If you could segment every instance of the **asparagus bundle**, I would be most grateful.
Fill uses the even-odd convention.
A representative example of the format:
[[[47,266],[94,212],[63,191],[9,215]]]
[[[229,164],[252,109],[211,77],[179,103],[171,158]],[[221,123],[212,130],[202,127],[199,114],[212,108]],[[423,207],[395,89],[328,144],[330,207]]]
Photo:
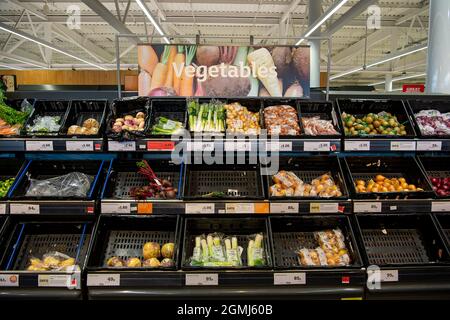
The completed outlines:
[[[189,122],[190,130],[194,132],[225,132],[225,112],[224,105],[221,101],[213,100],[209,103],[204,103],[200,104],[197,100],[191,100],[188,102],[188,106]]]

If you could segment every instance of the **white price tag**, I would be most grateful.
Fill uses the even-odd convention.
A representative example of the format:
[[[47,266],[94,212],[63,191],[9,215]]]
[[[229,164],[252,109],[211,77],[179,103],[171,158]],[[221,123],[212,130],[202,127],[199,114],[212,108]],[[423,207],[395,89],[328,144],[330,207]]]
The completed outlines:
[[[53,151],[53,141],[26,141],[26,151]]]
[[[270,213],[299,213],[299,203],[270,203]]]
[[[0,215],[2,215],[6,214],[6,204],[4,203],[2,204],[0,204]]]
[[[76,284],[76,280],[74,277],[75,282],[72,282],[72,276],[71,274],[65,275],[57,275],[43,274],[39,274],[38,277],[38,287],[66,287],[70,288],[72,287],[76,287],[77,283]]]
[[[225,141],[224,147],[225,151],[229,152],[230,151],[249,152],[251,151],[251,142],[247,141]]]
[[[186,286],[217,286],[218,284],[218,274],[214,274],[211,273],[207,274],[186,274],[185,283]]]
[[[382,208],[382,203],[380,202],[355,202],[354,205],[354,212],[363,213],[374,213],[381,212]]]
[[[215,204],[213,203],[186,203],[185,208],[185,213],[188,214],[211,214],[215,213]]]
[[[417,144],[417,151],[441,151],[442,149],[442,141],[418,141]]]
[[[0,287],[18,287],[19,285],[19,275],[17,274],[0,274]]]
[[[87,277],[87,286],[120,286],[120,274],[111,274],[107,273],[109,274],[88,274]]]
[[[339,204],[337,203],[310,203],[310,213],[338,213],[339,211]]]
[[[306,284],[306,273],[300,272],[296,272],[294,273],[274,273],[274,285],[302,285]]]
[[[393,151],[415,151],[416,149],[416,143],[413,141],[391,141],[390,146],[390,150]]]
[[[37,204],[10,204],[10,213],[13,214],[39,214],[40,212],[40,206]]]
[[[314,152],[323,151],[330,151],[330,142],[328,141],[315,141],[313,142],[309,141],[305,141],[304,144],[304,151],[310,151]]]
[[[267,142],[266,143],[266,151],[279,152],[287,152],[292,151],[292,141],[283,141],[277,142],[269,141]]]
[[[345,150],[348,151],[370,151],[370,141],[345,141]]]
[[[116,141],[109,141],[108,144],[108,150],[111,151],[136,151],[136,142],[132,141],[126,141],[122,142]]]
[[[255,212],[255,208],[254,203],[226,203],[225,208],[226,213],[239,213],[239,214],[243,213],[247,214],[250,213],[250,214]]]
[[[191,151],[198,152],[209,152],[214,151],[214,142],[212,141],[191,141],[187,142],[187,151],[193,152]]]
[[[102,203],[101,206],[101,212],[104,213],[128,214],[131,213],[131,207],[130,203]]]
[[[381,282],[397,282],[399,281],[398,270],[381,270],[380,273],[380,278]]]
[[[66,150],[69,151],[93,151],[94,149],[94,145],[93,141],[67,141],[66,144]]]
[[[432,202],[431,209],[432,212],[450,212],[450,202]]]

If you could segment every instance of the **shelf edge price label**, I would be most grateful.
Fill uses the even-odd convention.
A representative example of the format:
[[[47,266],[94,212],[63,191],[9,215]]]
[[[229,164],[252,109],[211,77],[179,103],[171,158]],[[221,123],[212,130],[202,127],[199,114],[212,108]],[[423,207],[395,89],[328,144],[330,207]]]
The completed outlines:
[[[206,274],[186,274],[185,283],[186,286],[217,286],[218,284],[218,274],[208,273],[209,274],[204,273]]]
[[[355,202],[354,205],[354,212],[365,213],[378,213],[382,211],[382,203],[380,202]]]
[[[393,151],[415,151],[416,149],[416,143],[413,141],[391,141],[390,144],[390,150]]]
[[[130,203],[102,203],[101,206],[101,212],[104,213],[112,213],[123,214],[127,214],[131,213],[131,207]]]
[[[13,214],[40,214],[40,206],[37,204],[10,204],[10,213]]]
[[[299,203],[270,203],[270,213],[299,213]]]
[[[266,144],[266,151],[277,152],[288,152],[292,151],[292,141],[281,141],[277,142],[271,141],[267,141]]]
[[[418,141],[417,144],[417,151],[441,151],[442,149],[442,141]]]
[[[370,141],[360,141],[356,140],[358,141],[345,141],[345,150],[348,151],[370,151]]]
[[[304,144],[304,151],[318,152],[321,151],[330,151],[330,142],[328,141],[316,141],[313,142],[309,141],[305,141]]]
[[[122,141],[124,142],[116,141],[109,141],[108,144],[108,150],[111,151],[136,151],[136,142],[132,141]]]
[[[224,146],[224,151],[229,152],[237,151],[238,152],[250,152],[251,150],[251,142],[249,141],[225,141]]]
[[[111,274],[107,273],[109,274],[88,274],[87,277],[87,286],[120,286],[120,274]]]
[[[94,145],[93,141],[66,141],[66,150],[69,151],[93,151],[94,149]]]
[[[434,212],[450,212],[450,202],[439,202],[433,201],[431,204],[431,211]]]
[[[339,211],[339,204],[337,203],[310,203],[310,213],[338,213]]]
[[[53,151],[54,149],[53,145],[53,141],[37,141],[30,140],[26,141],[26,151]]]
[[[6,213],[6,204],[4,203],[2,204],[0,204],[0,215],[5,215]]]
[[[225,206],[225,212],[227,213],[250,214],[255,213],[255,204],[253,203],[226,203]]]
[[[147,144],[147,150],[150,151],[173,151],[175,148],[175,141],[148,141]]]
[[[306,273],[302,272],[293,272],[291,273],[274,273],[274,285],[305,285],[306,283]]]
[[[198,152],[210,152],[214,151],[215,148],[214,141],[188,141],[187,144],[187,151],[193,152],[191,151]]]
[[[383,282],[398,282],[399,280],[398,270],[381,270],[380,273],[380,281]]]
[[[0,287],[19,287],[19,275],[17,274],[0,274]]]
[[[40,274],[38,276],[38,287],[62,287],[73,288],[77,287],[78,283],[76,280],[74,282],[72,276],[71,274],[62,275]]]
[[[214,214],[215,212],[215,204],[213,203],[186,203],[185,208],[185,213],[188,214]]]

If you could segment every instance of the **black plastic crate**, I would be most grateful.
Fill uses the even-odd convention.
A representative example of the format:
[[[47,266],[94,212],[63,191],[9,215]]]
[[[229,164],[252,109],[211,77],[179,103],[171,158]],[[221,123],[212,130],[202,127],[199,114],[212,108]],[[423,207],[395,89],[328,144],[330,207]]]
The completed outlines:
[[[442,156],[432,157],[422,156],[418,156],[419,163],[421,164],[423,168],[425,173],[429,180],[432,186],[431,178],[450,178],[450,169],[449,165],[450,161],[450,156]],[[450,198],[450,195],[446,196],[440,196],[434,191],[435,196],[441,198]]]
[[[318,178],[324,174],[330,173],[334,182],[340,189],[342,196],[338,197],[326,198],[317,196],[301,197],[281,197],[271,196],[270,191],[270,186],[274,184],[272,180],[273,174],[267,175],[263,166],[261,168],[261,174],[266,177],[266,186],[267,194],[270,200],[298,199],[311,200],[337,200],[348,199],[349,195],[345,182],[345,178],[339,158],[335,156],[313,156],[309,157],[279,157],[279,170],[291,171],[306,183],[310,184],[312,180]]]
[[[178,216],[102,216],[100,217],[95,230],[95,235],[90,248],[87,266],[88,270],[98,270],[102,269],[117,270],[177,270],[181,242],[180,241],[180,228],[181,218]],[[148,268],[144,267],[140,268],[129,268],[125,267],[117,268],[107,266],[107,260],[114,256],[126,260],[135,256],[143,261],[143,247],[146,242],[158,242],[162,248],[163,244],[171,242],[175,244],[174,259],[175,265],[171,267]]]
[[[259,125],[261,129],[264,128],[263,113],[262,108],[263,110],[263,107],[262,100],[258,98],[246,98],[244,99],[227,99],[225,103],[226,104],[240,103],[241,107],[245,107],[251,112],[260,114],[259,115]],[[228,128],[226,124],[226,133],[230,135],[241,136],[256,136],[254,135],[245,134],[241,133],[232,133],[228,131]],[[227,118],[227,116],[225,116],[225,121]],[[220,100],[223,101],[223,99]]]
[[[315,215],[313,216],[291,216],[277,217],[273,216],[269,218],[274,267],[278,269],[318,268],[323,269],[348,268],[361,268],[362,262],[357,243],[357,238],[353,230],[350,217],[346,216],[325,216]],[[340,228],[345,238],[345,244],[352,263],[348,266],[302,266],[299,261],[296,251],[303,248],[314,249],[319,246],[314,237],[314,232],[334,229]]]
[[[133,199],[130,194],[132,188],[148,185],[148,179],[147,179],[136,171],[138,170],[136,163],[140,160],[112,160],[110,171],[104,185],[101,197],[103,199]],[[146,160],[160,180],[166,179],[172,181],[173,187],[177,189],[177,198],[182,197],[182,179],[183,165],[177,165],[168,160],[160,160],[156,161]]]
[[[408,104],[411,116],[411,119],[414,124],[418,137],[427,139],[446,138],[450,138],[450,135],[427,135],[423,134],[416,119],[415,114],[423,110],[436,110],[442,113],[446,113],[450,112],[450,102],[447,100],[408,100],[407,103]]]
[[[260,173],[258,165],[215,165],[207,166],[206,165],[186,165],[184,188],[183,189],[183,197],[186,199],[204,199],[206,200],[214,198],[204,196],[212,192],[224,192],[225,196],[220,199],[263,199],[264,197],[262,177]]]
[[[22,104],[27,102],[33,107],[35,103],[35,99],[6,99],[5,102],[6,105],[18,111],[20,111],[22,107]],[[8,138],[22,136],[25,132],[26,123],[27,123],[29,117],[31,116],[32,111],[31,109],[30,113],[20,129],[18,134],[12,135],[1,135],[0,133],[0,138]]]
[[[401,136],[393,135],[384,135],[380,134],[374,135],[358,135],[354,136],[348,135],[347,138],[356,139],[392,139],[411,139],[415,138],[416,134],[412,124],[409,118],[407,110],[403,102],[399,100],[377,100],[337,99],[336,103],[338,108],[340,118],[344,112],[348,114],[352,114],[353,116],[358,117],[371,113],[375,114],[383,111],[388,112],[397,117],[399,123],[405,126],[406,135]],[[345,127],[341,119],[339,120],[343,129]],[[344,130],[343,133],[345,136]]]
[[[1,270],[26,270],[29,264],[30,258],[35,257],[41,259],[44,254],[51,252],[57,251],[76,259],[76,265],[83,269],[88,247],[93,224],[91,222],[65,221],[54,222],[50,221],[18,221],[11,224],[10,233],[3,238],[6,241],[4,254],[0,262]]]
[[[332,102],[298,101],[300,120],[300,124],[302,132],[302,136],[310,138],[316,138],[320,139],[327,138],[333,139],[334,138],[340,138],[342,130],[341,130],[339,117],[334,107]],[[313,117],[320,117],[321,120],[331,120],[335,130],[339,133],[335,135],[320,135],[314,136],[305,134],[302,118],[310,118]]]
[[[263,126],[261,128],[267,129],[265,122],[265,117],[264,110],[269,107],[273,106],[288,105],[294,108],[297,114],[297,116],[296,120],[299,125],[300,130],[300,134],[298,135],[279,135],[279,138],[283,139],[283,138],[287,139],[298,138],[303,133],[301,123],[297,100],[293,99],[277,99],[273,98],[271,99],[266,99],[262,100],[262,111],[261,113],[262,119],[261,121]],[[272,136],[267,132],[268,137]]]
[[[165,117],[171,120],[181,122],[184,128],[186,128],[187,111],[185,99],[153,99],[151,102],[150,119],[150,123],[149,128],[148,135],[153,138],[166,138],[172,135],[152,134],[151,132],[154,125],[156,124],[159,117]]]
[[[434,216],[437,222],[437,224],[440,230],[441,230],[443,234],[443,238],[445,239],[448,250],[450,251],[450,214],[448,213],[435,213]]]
[[[77,161],[43,160],[32,160],[27,167],[22,173],[16,184],[11,192],[12,199],[17,200],[68,200],[72,199],[77,200],[90,200],[96,197],[99,188],[99,184],[102,179],[103,169],[109,164],[105,164],[105,161],[97,161],[81,160]],[[72,172],[80,172],[92,176],[92,181],[87,196],[82,198],[76,197],[58,197],[54,196],[44,197],[35,197],[25,196],[30,185],[31,179],[43,180],[56,177],[67,174]]]
[[[107,137],[116,140],[133,140],[136,138],[145,138],[146,133],[149,129],[150,119],[150,110],[151,100],[147,97],[131,97],[115,100],[111,103],[111,107],[108,115],[106,121],[106,133]],[[116,119],[124,116],[129,115],[135,116],[139,112],[145,113],[145,123],[143,131],[122,131],[119,133],[112,131],[112,127]]]
[[[8,192],[9,193],[17,182],[19,173],[26,167],[27,161],[13,158],[0,158],[0,181],[7,180],[5,179],[15,178],[15,180],[13,184],[10,188]],[[2,200],[1,196],[0,200]]]
[[[50,136],[57,136],[64,125],[70,108],[71,103],[70,101],[56,100],[55,101],[49,100],[37,100],[34,105],[34,110],[29,117],[25,127],[27,137],[28,136],[37,136],[41,137]],[[35,119],[44,116],[56,116],[60,117],[59,123],[60,127],[58,131],[50,132],[33,132],[29,131],[27,127],[33,125]]]
[[[105,120],[108,110],[108,100],[72,100],[71,105],[66,120],[64,124],[60,130],[60,136],[79,137],[81,138],[86,137],[97,137],[101,136],[104,130],[105,126]],[[75,125],[82,127],[83,123],[86,119],[94,119],[98,122],[100,126],[97,134],[91,135],[84,135],[76,134],[70,135],[67,133],[70,126]]]
[[[343,158],[346,169],[344,169],[348,176],[348,184],[351,194],[354,199],[394,199],[409,198],[413,199],[422,198],[429,198],[433,196],[433,190],[424,172],[415,157],[407,156],[402,157],[398,156],[391,157],[387,156],[374,157],[374,156],[367,157],[363,156],[350,156]],[[361,179],[366,181],[370,179],[375,179],[376,175],[382,175],[388,178],[397,178],[404,177],[409,184],[414,184],[417,188],[421,188],[425,191],[417,192],[388,192],[366,193],[357,193],[355,187],[356,180]]]
[[[431,214],[358,214],[356,217],[357,226],[361,239],[361,251],[367,265],[373,265],[384,266],[391,265],[405,266],[416,265],[432,265],[442,263],[448,263],[450,256]]]
[[[227,269],[270,269],[272,266],[272,258],[270,245],[268,219],[261,217],[248,218],[244,217],[227,217],[225,218],[186,218],[184,226],[184,241],[181,267],[186,270]],[[214,267],[190,266],[190,259],[193,253],[193,249],[195,245],[195,238],[202,235],[206,236],[211,233],[221,233],[227,236],[236,236],[238,240],[238,244],[244,249],[241,256],[242,266],[236,267]],[[266,266],[257,266],[251,267],[247,266],[247,248],[250,236],[258,233],[263,233],[263,237]]]

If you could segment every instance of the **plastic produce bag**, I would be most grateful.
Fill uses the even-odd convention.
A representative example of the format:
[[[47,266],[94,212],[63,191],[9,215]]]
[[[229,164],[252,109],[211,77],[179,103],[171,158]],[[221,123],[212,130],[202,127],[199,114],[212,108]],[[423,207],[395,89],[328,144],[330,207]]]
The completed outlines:
[[[68,174],[44,180],[30,179],[30,185],[25,195],[28,197],[76,197],[81,198],[86,197],[90,189],[91,184],[93,180],[93,177],[79,172],[73,172]]]
[[[33,120],[33,124],[27,126],[27,131],[31,133],[45,134],[50,133],[57,134],[61,126],[61,117],[59,116],[38,116]]]
[[[258,233],[258,234],[251,236],[250,235],[249,242],[247,252],[247,262],[248,266],[252,267],[255,266],[265,266],[266,264],[264,246],[264,240],[263,242],[264,237],[262,233]]]
[[[242,264],[241,256],[244,249],[238,245],[237,237],[233,236],[224,238],[223,234],[217,233],[212,233],[212,234],[197,236],[195,239],[195,244],[192,257],[190,259],[190,266],[217,267],[234,267],[241,266]]]
[[[79,271],[80,269],[76,263],[75,259],[63,253],[56,251],[52,252],[48,252],[42,256],[42,260],[36,257],[31,257],[29,262],[29,266],[27,268],[28,271]]]
[[[242,264],[241,256],[243,251],[242,247],[238,245],[238,242],[237,237],[233,236],[234,237],[227,237],[224,241],[225,245],[225,249],[226,259],[232,266],[241,266]]]

